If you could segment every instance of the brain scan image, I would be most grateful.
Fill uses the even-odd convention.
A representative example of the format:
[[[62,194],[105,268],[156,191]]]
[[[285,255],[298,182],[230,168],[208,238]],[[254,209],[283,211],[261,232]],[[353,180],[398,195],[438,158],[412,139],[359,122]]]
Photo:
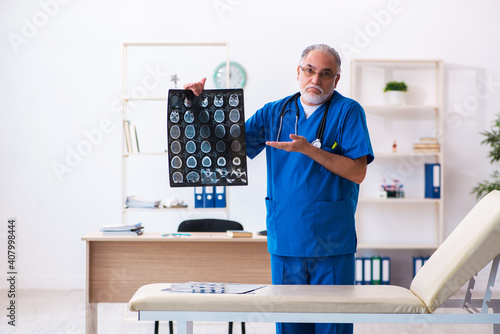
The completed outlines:
[[[232,109],[229,114],[229,118],[231,122],[235,123],[239,121],[240,119],[240,114],[238,109]]]
[[[181,151],[181,146],[180,142],[176,141],[174,141],[173,143],[172,141],[171,147],[171,151],[175,154],[179,154]]]
[[[186,138],[193,139],[195,137],[196,131],[194,127],[195,126],[189,125],[185,128],[185,134]]]
[[[219,109],[215,111],[214,115],[214,119],[217,123],[221,123],[223,122],[225,118],[224,111],[220,109]]]
[[[200,176],[198,172],[193,171],[188,173],[186,178],[188,183],[196,183],[200,180]]]
[[[179,183],[183,181],[183,177],[182,173],[178,172],[174,172],[172,176],[172,179],[174,183]]]
[[[195,157],[191,156],[186,160],[186,165],[190,168],[195,168],[197,165],[197,161]]]
[[[194,122],[194,116],[193,112],[192,112],[188,110],[184,114],[184,121],[189,124],[190,124]]]
[[[180,130],[179,126],[175,125],[171,127],[169,133],[171,138],[176,139],[178,139],[179,138],[181,134],[181,130]]]
[[[236,137],[235,138],[240,136],[241,132],[241,130],[239,126],[235,124],[233,124],[230,129],[230,133],[232,137]]]
[[[204,108],[206,108],[208,106],[209,102],[208,96],[207,95],[203,95],[202,97],[201,95],[200,102],[200,106]]]
[[[226,143],[224,141],[220,140],[219,140],[216,145],[216,148],[217,152],[222,153],[226,151]]]
[[[180,119],[180,115],[178,110],[173,110],[170,114],[170,121],[175,124],[176,123],[178,123]]]
[[[239,102],[239,98],[237,94],[231,94],[229,98],[229,105],[233,107],[234,107],[238,106]]]
[[[167,108],[166,112],[167,132],[168,173],[171,187],[224,186],[244,186],[248,184],[247,176],[245,132],[245,122],[243,89],[227,89],[205,90],[199,96],[195,96],[191,91],[176,89],[170,89],[168,95]]]
[[[205,123],[207,123],[210,119],[209,113],[207,109],[201,111],[199,116],[200,122]]]
[[[225,127],[221,124],[220,124],[215,127],[215,134],[217,138],[223,138],[225,136],[226,132]]]
[[[186,152],[190,154],[191,154],[195,153],[196,149],[196,143],[193,141],[191,140],[186,143]]]
[[[210,137],[211,131],[209,126],[205,124],[206,125],[202,125],[200,129],[200,136],[204,139],[206,139]]]
[[[215,107],[222,107],[224,102],[224,99],[222,94],[216,94],[214,97],[214,102],[213,102]]]

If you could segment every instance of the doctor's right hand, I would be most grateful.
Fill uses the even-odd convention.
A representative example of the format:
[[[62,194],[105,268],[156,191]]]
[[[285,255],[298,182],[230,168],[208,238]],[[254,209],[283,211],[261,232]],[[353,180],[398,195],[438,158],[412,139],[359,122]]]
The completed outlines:
[[[193,93],[197,96],[199,96],[204,89],[205,81],[206,83],[206,78],[202,78],[199,82],[192,83],[188,83],[183,86],[184,89],[193,91]]]

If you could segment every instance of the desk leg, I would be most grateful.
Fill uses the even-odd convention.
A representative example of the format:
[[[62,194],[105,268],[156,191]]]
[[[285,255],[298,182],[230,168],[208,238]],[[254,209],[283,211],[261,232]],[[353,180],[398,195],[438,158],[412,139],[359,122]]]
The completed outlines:
[[[193,334],[193,322],[191,321],[177,321],[177,333],[180,334]]]
[[[86,298],[85,302],[86,306],[85,313],[86,318],[85,321],[85,328],[86,334],[98,334],[98,303],[90,303],[90,243],[91,242],[87,241],[86,246],[86,294],[85,298]]]
[[[98,311],[97,313],[98,308],[98,304],[96,303],[89,303],[87,300],[86,305],[86,324],[85,326],[86,330],[86,334],[97,334],[98,332]]]

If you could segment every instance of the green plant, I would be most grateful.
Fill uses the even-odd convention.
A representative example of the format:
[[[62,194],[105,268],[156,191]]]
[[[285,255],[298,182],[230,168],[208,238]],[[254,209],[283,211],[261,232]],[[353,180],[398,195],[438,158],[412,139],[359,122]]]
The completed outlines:
[[[480,143],[489,145],[491,148],[489,152],[490,163],[500,163],[500,114],[498,114],[497,119],[492,127],[491,131],[484,131],[480,133],[487,138]],[[494,170],[491,176],[492,180],[483,180],[483,182],[479,182],[477,186],[472,189],[472,194],[476,193],[476,198],[478,199],[487,194],[493,190],[500,190],[500,173],[498,170]]]
[[[403,82],[392,81],[387,83],[384,89],[384,92],[391,91],[401,91],[406,92],[408,89],[407,85]]]

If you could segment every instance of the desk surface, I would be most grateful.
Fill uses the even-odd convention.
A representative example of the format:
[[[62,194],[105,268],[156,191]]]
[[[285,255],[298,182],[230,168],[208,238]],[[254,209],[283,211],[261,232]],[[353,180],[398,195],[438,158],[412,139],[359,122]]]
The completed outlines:
[[[123,241],[130,242],[139,241],[137,242],[146,241],[150,242],[150,241],[195,242],[266,242],[268,237],[255,235],[251,238],[232,238],[227,236],[225,232],[215,232],[210,233],[200,232],[189,232],[190,236],[162,237],[162,233],[145,233],[139,236],[127,235],[105,235],[100,232],[94,232],[82,237],[82,240],[87,241]]]

